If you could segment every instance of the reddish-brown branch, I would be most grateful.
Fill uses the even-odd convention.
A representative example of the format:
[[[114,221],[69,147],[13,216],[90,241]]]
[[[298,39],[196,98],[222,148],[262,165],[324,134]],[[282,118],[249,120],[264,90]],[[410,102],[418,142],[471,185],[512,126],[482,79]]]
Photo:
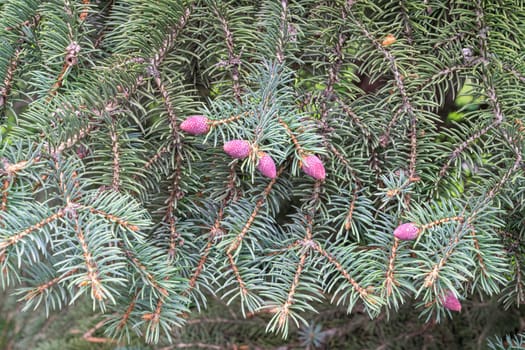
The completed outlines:
[[[278,118],[279,123],[284,127],[291,140],[293,144],[296,149],[297,153],[300,157],[302,157],[306,154],[304,150],[298,141],[295,135],[287,123],[285,122],[280,118]]]
[[[166,211],[165,221],[169,224],[170,234],[170,241],[168,254],[170,257],[174,257],[176,252],[176,248],[179,241],[180,234],[177,232],[176,225],[176,219],[174,215],[174,211],[178,203],[178,201],[184,197],[184,193],[181,188],[180,183],[182,176],[182,156],[179,147],[176,147],[175,170],[171,187],[170,195],[168,199],[168,203]]]
[[[10,182],[8,178],[4,179],[2,191],[2,199],[0,209],[0,211],[6,211],[7,209],[8,194],[8,190],[10,185]]]
[[[386,275],[385,286],[387,294],[388,297],[392,294],[393,286],[393,285],[397,285],[398,283],[395,279],[395,261],[397,250],[399,246],[399,240],[396,236],[394,239],[394,243],[392,247],[387,271]]]
[[[258,214],[263,205],[265,204],[267,196],[268,196],[274,184],[276,183],[277,179],[284,170],[284,165],[278,171],[276,177],[271,180],[263,192],[261,198],[257,202],[248,220],[241,231],[230,245],[227,250],[227,254],[230,254],[236,250],[240,245],[243,239],[249,230],[251,226]]]
[[[92,213],[103,217],[107,220],[115,223],[125,228],[136,232],[140,230],[139,226],[134,225],[123,219],[109,213],[107,213],[101,210],[88,206],[80,206],[87,209]]]
[[[477,238],[476,233],[474,226],[468,223],[467,222],[467,227],[470,229],[474,243],[475,249],[476,249],[476,253],[479,263],[482,273],[486,275],[487,274],[486,269],[487,271],[486,266],[484,262],[484,260],[481,254],[479,242]]]
[[[195,287],[196,283],[196,282],[202,271],[205,265],[208,256],[211,249],[213,245],[213,240],[209,239],[204,251],[200,259],[196,269],[189,281],[189,287],[187,291],[188,292],[190,292]]]
[[[185,292],[185,294],[189,293],[195,286],[196,282],[202,271],[204,267],[216,237],[221,231],[220,224],[222,220],[224,212],[222,208],[219,211],[217,218],[212,228],[210,229],[208,241],[206,246],[195,271],[190,279],[189,284],[189,288]]]
[[[112,122],[110,130],[110,138],[112,143],[113,163],[113,170],[112,189],[117,192],[119,191],[120,187],[120,162],[119,147],[118,136],[115,123],[115,119],[113,117]]]
[[[81,246],[83,253],[84,260],[87,270],[87,280],[80,282],[79,286],[90,285],[91,287],[91,293],[92,297],[99,301],[107,297],[104,292],[102,288],[102,284],[99,278],[99,273],[97,265],[90,251],[86,240],[83,232],[79,225],[78,218],[75,223],[76,227],[77,237]]]
[[[448,249],[443,257],[439,261],[431,270],[427,275],[424,282],[424,287],[429,288],[433,285],[439,277],[439,274],[443,267],[454,251],[454,247],[459,243],[460,238],[460,234],[458,232],[453,239],[452,237],[447,246]]]
[[[231,67],[232,85],[235,98],[240,105],[242,103],[241,96],[241,89],[239,81],[240,79],[239,69],[240,63],[240,57],[235,54],[233,36],[226,19],[216,8],[215,12],[218,18],[221,23],[224,33],[228,54],[228,62]]]
[[[42,17],[38,14],[37,14],[31,18],[16,25],[11,27],[5,27],[5,30],[8,31],[12,31],[20,28],[26,26],[36,26],[39,22],[41,18]]]
[[[249,293],[248,292],[246,285],[240,274],[239,270],[231,253],[227,252],[227,255],[230,265],[238,283],[240,289],[243,295],[245,296]]]
[[[62,68],[55,82],[51,88],[48,94],[49,95],[46,101],[49,102],[51,101],[53,97],[57,94],[58,89],[62,86],[63,80],[71,65],[65,63]]]
[[[466,219],[462,216],[454,216],[452,217],[448,217],[436,220],[426,224],[420,225],[420,229],[427,229],[449,222],[457,222],[462,223]]]
[[[475,133],[465,141],[458,146],[454,149],[446,162],[442,167],[439,173],[439,178],[437,181],[445,176],[452,162],[472,143],[488,132],[499,124],[494,122]]]
[[[125,249],[124,250],[124,251],[128,259],[130,259],[133,264],[140,270],[141,270],[144,275],[151,285],[154,288],[164,295],[167,295],[167,291],[162,287],[161,287],[159,283],[155,278],[148,270],[148,269],[135,255],[132,251]]]
[[[177,116],[175,112],[171,98],[165,85],[161,78],[160,73],[155,69],[154,80],[157,86],[157,87],[163,98],[169,121],[174,145],[177,150],[180,146],[181,142],[180,138],[178,121],[177,120]]]
[[[98,322],[95,326],[84,333],[83,338],[85,340],[92,343],[116,343],[116,340],[109,338],[94,337],[93,335],[98,329],[102,328],[105,324],[105,320],[101,320],[103,321]]]
[[[403,80],[403,76],[399,70],[396,60],[390,51],[381,45],[365,27],[363,24],[354,19],[354,21],[364,34],[372,43],[378,51],[382,53],[389,63],[390,69],[393,74],[395,84],[401,96],[402,102],[401,113],[406,113],[410,119],[411,127],[411,146],[409,158],[410,163],[409,166],[409,179],[415,182],[418,178],[416,174],[417,148],[417,117],[413,106],[411,102]]]
[[[276,53],[277,59],[279,63],[283,63],[285,59],[284,49],[286,37],[286,33],[288,29],[287,22],[287,16],[288,0],[281,0],[282,9],[280,18],[281,22],[280,27],[280,36],[277,42]]]
[[[224,119],[212,120],[208,121],[208,123],[211,127],[215,127],[219,125],[226,124],[239,120],[249,115],[251,115],[254,113],[252,112],[243,112],[243,113],[229,117]]]
[[[354,211],[355,209],[355,205],[358,197],[357,190],[357,186],[355,186],[353,190],[352,200],[351,201],[345,220],[345,230],[347,230],[348,231],[351,227],[353,216]]]
[[[118,329],[122,329],[126,324],[134,309],[140,293],[141,289],[140,288],[134,296],[131,302],[124,313],[117,327]]]
[[[7,104],[7,98],[10,92],[12,84],[14,73],[17,67],[19,56],[21,52],[21,48],[17,48],[14,53],[5,75],[4,86],[0,88],[0,107]]]
[[[293,280],[285,302],[281,308],[281,314],[279,318],[279,324],[280,326],[284,325],[289,315],[289,309],[293,302],[294,297],[297,286],[298,287],[301,274],[304,267],[305,262],[308,255],[308,250],[304,250],[306,251],[301,255]]]
[[[87,18],[89,11],[88,13],[89,8],[90,0],[82,0],[82,3],[86,6],[84,6],[82,11],[79,15],[79,19],[82,21],[83,21]]]
[[[72,275],[78,271],[78,268],[75,268],[60,276],[54,278],[45,283],[40,285],[27,293],[26,294],[23,299],[26,300],[30,300],[41,294],[47,290],[60,282],[66,278]]]
[[[8,238],[4,241],[0,242],[0,251],[3,253],[8,247],[16,244],[22,239],[45,226],[58,219],[64,217],[65,213],[63,209],[60,209],[58,212],[46,218],[34,225],[33,225],[26,229]]]
[[[365,136],[369,137],[371,133],[368,127],[364,124],[363,123],[360,117],[352,110],[348,104],[346,104],[334,91],[336,102],[340,105],[342,109],[355,125],[359,127]]]
[[[66,149],[68,149],[74,146],[77,142],[86,137],[93,131],[97,129],[98,128],[94,125],[87,125],[86,127],[79,129],[77,133],[69,138],[64,142],[60,143],[55,149],[48,145],[47,148],[49,152],[56,153],[58,154],[62,152]]]
[[[153,67],[159,67],[162,62],[165,58],[167,54],[172,48],[178,36],[187,23],[194,7],[194,3],[192,5],[185,9],[183,14],[179,20],[179,22],[166,37],[154,57],[150,60]]]
[[[336,267],[336,268],[343,276],[353,287],[355,291],[359,293],[361,297],[367,297],[368,293],[367,289],[361,287],[350,275],[344,268],[339,261],[320,246],[316,243],[313,248],[324,257],[332,264]]]
[[[153,313],[149,313],[143,314],[142,319],[153,323],[156,324],[160,321],[160,317],[164,303],[164,296],[161,296],[158,301],[154,312]]]
[[[143,173],[147,171],[155,164],[160,160],[161,160],[163,156],[172,151],[172,143],[169,144],[165,146],[164,146],[156,153],[153,156],[149,157],[149,161],[144,164],[139,170]],[[132,179],[138,179],[138,174],[134,174]]]

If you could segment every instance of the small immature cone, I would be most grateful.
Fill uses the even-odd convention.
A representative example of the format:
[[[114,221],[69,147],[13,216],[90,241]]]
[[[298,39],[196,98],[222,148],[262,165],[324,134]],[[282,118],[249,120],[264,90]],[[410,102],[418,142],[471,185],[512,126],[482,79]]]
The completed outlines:
[[[223,147],[223,148],[225,152],[226,153],[233,158],[243,159],[249,156],[251,150],[251,146],[249,142],[244,140],[232,140],[227,142],[226,142]]]
[[[180,128],[184,131],[190,134],[194,135],[198,135],[205,134],[209,131],[208,118],[202,115],[194,115],[187,118],[181,123]]]
[[[257,168],[261,173],[261,174],[272,179],[276,177],[276,166],[273,160],[270,156],[265,153],[262,153],[262,155],[259,159],[258,166],[257,164]]]
[[[322,162],[318,157],[314,155],[310,155],[302,159],[302,168],[305,173],[315,179],[320,180],[324,180],[326,175],[324,166]]]
[[[442,301],[443,306],[447,309],[453,311],[460,312],[461,310],[461,304],[457,298],[452,291],[448,291]]]
[[[419,234],[420,230],[419,229],[415,223],[406,223],[399,225],[394,231],[394,236],[399,239],[402,240],[413,240],[417,238]]]

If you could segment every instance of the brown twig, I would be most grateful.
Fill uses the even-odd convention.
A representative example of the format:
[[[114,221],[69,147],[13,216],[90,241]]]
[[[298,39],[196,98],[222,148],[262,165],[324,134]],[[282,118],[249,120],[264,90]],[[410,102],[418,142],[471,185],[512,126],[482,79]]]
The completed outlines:
[[[352,16],[351,16],[354,22],[368,39],[371,41],[374,46],[387,60],[394,78],[394,82],[401,96],[402,102],[401,113],[406,112],[410,119],[411,131],[411,146],[409,158],[409,178],[413,181],[417,181],[418,178],[416,174],[417,148],[417,116],[411,102],[405,85],[403,81],[403,77],[400,72],[395,58],[390,51],[381,45],[365,27],[362,23],[358,21]]]
[[[90,0],[82,0],[82,3],[86,6],[84,6],[82,11],[79,15],[79,17],[80,21],[84,21],[87,17],[89,13],[89,8]]]
[[[110,129],[110,138],[112,143],[113,163],[113,170],[112,189],[117,192],[120,190],[120,161],[118,135],[117,130],[116,132],[115,118],[112,118],[112,123]]]
[[[285,303],[280,307],[279,326],[283,326],[288,319],[289,313],[290,308],[293,303],[295,292],[299,284],[301,274],[304,268],[305,262],[310,250],[308,249],[304,249],[300,257],[293,280],[288,293]],[[312,242],[312,229],[313,217],[307,217],[306,232],[304,242]],[[305,248],[309,246],[305,246]]]
[[[129,319],[130,316],[136,305],[136,303],[140,293],[140,289],[134,296],[131,302],[127,308],[117,326],[117,329],[122,329],[126,324]]]
[[[313,246],[314,249],[324,257],[332,264],[335,266],[335,267],[343,276],[353,287],[356,292],[358,292],[361,297],[367,297],[369,293],[366,288],[362,288],[350,275],[337,259],[321,247],[319,244],[315,243]]]
[[[86,273],[87,280],[84,280],[79,283],[80,287],[87,285],[91,285],[91,294],[93,298],[100,301],[107,298],[103,289],[101,288],[102,284],[99,278],[99,272],[96,261],[94,259],[90,251],[86,240],[83,232],[79,225],[78,218],[75,221],[75,229],[77,234],[77,238],[81,246],[83,254],[84,260],[87,270],[87,275]]]
[[[94,337],[93,335],[94,333],[105,325],[105,321],[103,320],[99,322],[95,325],[95,326],[84,333],[83,338],[85,340],[92,343],[117,343],[116,340],[109,338]]]
[[[252,224],[257,216],[259,211],[266,202],[266,200],[272,188],[276,182],[278,177],[281,175],[284,170],[284,166],[281,166],[277,172],[277,176],[270,181],[263,192],[260,199],[257,201],[255,206],[248,220],[241,231],[230,245],[227,250],[227,254],[233,253],[240,245],[245,236],[248,232]]]
[[[391,295],[393,289],[393,285],[397,285],[398,283],[395,279],[395,263],[396,253],[399,246],[399,240],[396,236],[394,239],[394,243],[391,250],[388,267],[386,274],[385,286],[387,294],[387,297]]]
[[[287,22],[288,0],[281,0],[282,9],[280,18],[281,22],[280,27],[280,36],[277,43],[276,52],[276,56],[279,63],[283,63],[285,59],[284,48],[286,41],[286,34],[288,29]]]
[[[114,215],[95,208],[89,206],[79,205],[80,208],[84,208],[89,210],[91,213],[102,216],[103,217],[107,220],[115,223],[125,228],[135,232],[139,231],[140,229],[138,226],[134,225],[123,219]]]
[[[239,104],[242,104],[241,95],[241,89],[239,81],[240,80],[239,67],[241,63],[239,55],[235,55],[233,36],[226,19],[218,10],[216,7],[214,10],[217,17],[221,23],[223,30],[228,53],[228,64],[231,65],[231,69],[232,85],[235,98]]]
[[[30,291],[25,295],[23,299],[27,301],[28,301],[35,298],[36,296],[41,294],[46,291],[53,286],[57,284],[66,278],[72,275],[78,271],[78,268],[75,268],[60,276],[54,278],[45,283],[42,284],[38,286],[34,289]]]
[[[18,61],[21,52],[21,48],[17,48],[14,53],[5,75],[4,86],[0,88],[0,107],[7,105],[7,98],[10,92],[15,71],[17,67]]]
[[[8,247],[17,244],[21,240],[32,233],[38,230],[56,220],[65,216],[65,212],[64,209],[60,209],[57,213],[53,214],[37,223],[14,235],[9,237],[0,243],[0,250],[3,254]]]

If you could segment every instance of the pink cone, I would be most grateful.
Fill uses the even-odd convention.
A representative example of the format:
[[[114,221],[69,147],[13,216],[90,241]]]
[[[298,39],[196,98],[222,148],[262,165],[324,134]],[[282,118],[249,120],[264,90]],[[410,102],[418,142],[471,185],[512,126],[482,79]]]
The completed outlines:
[[[315,179],[320,180],[324,180],[326,175],[324,166],[322,162],[318,157],[314,155],[310,155],[302,159],[302,168],[305,173]]]
[[[456,297],[452,291],[448,291],[445,297],[443,298],[442,303],[444,307],[445,308],[452,311],[460,312],[462,307],[460,302],[457,297]]]
[[[261,158],[260,158],[258,163],[257,168],[261,173],[263,175],[272,179],[276,177],[276,167],[274,162],[272,158],[268,155],[264,153]]]
[[[251,146],[249,142],[244,140],[232,140],[227,142],[226,142],[223,147],[224,151],[230,156],[234,158],[242,159],[247,157],[250,153],[251,149]]]
[[[208,133],[209,127],[208,122],[208,118],[202,115],[194,115],[187,118],[181,123],[180,128],[184,131],[190,134],[195,135],[199,135]]]
[[[415,223],[406,223],[399,225],[394,231],[394,236],[399,239],[402,240],[412,240],[417,238],[419,234],[420,230],[419,229]]]

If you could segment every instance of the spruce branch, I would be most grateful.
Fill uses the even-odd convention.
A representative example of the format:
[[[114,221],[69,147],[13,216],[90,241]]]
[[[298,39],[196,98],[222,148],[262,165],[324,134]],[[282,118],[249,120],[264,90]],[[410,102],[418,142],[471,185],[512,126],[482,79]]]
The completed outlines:
[[[410,145],[409,168],[409,177],[411,181],[417,181],[418,177],[416,173],[417,151],[417,117],[415,109],[411,101],[403,80],[403,76],[400,71],[397,65],[396,59],[392,53],[386,48],[375,38],[372,35],[361,22],[357,21],[353,15],[350,18],[379,52],[386,58],[394,78],[394,82],[402,99],[402,105],[399,113],[406,113],[410,121]]]
[[[511,65],[507,64],[503,64],[503,68],[507,71],[514,75],[517,79],[524,83],[525,83],[525,75],[512,67]]]
[[[55,213],[43,219],[39,222],[19,232],[18,232],[2,241],[0,241],[0,255],[4,255],[6,253],[6,249],[12,246],[17,244],[23,239],[36,231],[38,231],[45,226],[50,224],[66,215],[66,208],[61,208]]]
[[[104,290],[102,287],[102,283],[99,278],[99,270],[96,262],[94,259],[82,230],[79,223],[78,218],[75,218],[75,229],[77,233],[77,238],[81,246],[85,264],[87,272],[86,273],[86,278],[77,284],[82,287],[88,285],[91,287],[91,296],[95,299],[100,301],[107,298]]]
[[[0,107],[4,107],[7,103],[7,99],[11,89],[12,82],[19,58],[21,52],[21,48],[17,48],[14,53],[4,78],[3,85],[0,89]]]
[[[313,248],[320,254],[328,260],[343,276],[352,286],[356,292],[361,296],[359,297],[365,298],[369,296],[369,291],[365,288],[361,287],[359,283],[353,279],[350,275],[346,270],[336,258],[330,254],[319,245],[313,242]]]
[[[36,298],[43,297],[43,294],[48,293],[51,288],[56,285],[62,282],[70,276],[78,272],[78,268],[70,270],[67,272],[31,289],[26,292],[22,299],[25,301],[30,302]]]
[[[390,296],[392,293],[393,285],[396,285],[397,283],[395,279],[395,264],[396,254],[399,247],[399,240],[396,236],[394,239],[394,243],[392,246],[389,259],[387,273],[386,271],[386,276],[385,283],[384,283],[387,296]]]
[[[93,214],[98,215],[111,222],[113,222],[126,229],[136,232],[140,230],[139,226],[133,224],[125,219],[99,209],[86,205],[78,204],[78,209],[82,210],[83,209],[87,210]]]
[[[277,176],[270,181],[264,190],[256,204],[248,220],[234,240],[229,246],[226,251],[228,255],[237,250],[241,244],[243,240],[257,216],[260,210],[266,202],[266,200],[278,178],[286,168],[283,166],[278,169]]]
[[[231,66],[231,74],[234,96],[238,103],[242,104],[241,94],[240,77],[239,67],[241,64],[240,55],[235,55],[235,49],[234,44],[233,35],[231,31],[227,20],[217,7],[215,7],[214,11],[217,17],[221,23],[224,34],[227,49],[228,53],[228,65]]]
[[[281,8],[282,6],[280,17],[279,38],[277,42],[276,53],[276,58],[279,63],[283,63],[285,59],[285,48],[287,40],[288,24],[287,20],[288,14],[288,0],[281,0]]]
[[[119,144],[118,135],[116,131],[115,119],[113,117],[112,120],[110,130],[110,138],[112,143],[113,163],[113,170],[112,189],[117,192],[119,191],[120,187],[120,177]]]

